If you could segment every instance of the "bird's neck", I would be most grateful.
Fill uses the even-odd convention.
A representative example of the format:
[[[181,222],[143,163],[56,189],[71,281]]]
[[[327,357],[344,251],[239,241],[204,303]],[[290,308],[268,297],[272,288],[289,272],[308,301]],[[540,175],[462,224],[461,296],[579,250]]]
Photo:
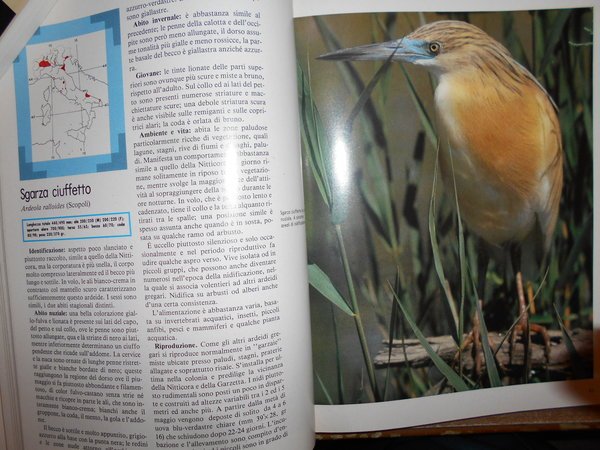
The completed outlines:
[[[443,143],[446,143],[456,150],[465,150],[472,147],[471,138],[474,132],[477,136],[481,132],[489,133],[497,127],[503,125],[495,123],[492,119],[507,110],[516,111],[512,106],[518,104],[522,94],[518,86],[497,81],[497,75],[484,73],[480,70],[467,67],[462,69],[443,73],[439,76],[434,98],[435,102],[438,130]]]
[[[449,103],[456,104],[457,102],[462,104],[477,103],[479,109],[487,104],[492,105],[504,104],[518,99],[523,96],[523,91],[530,82],[528,78],[523,78],[518,79],[507,72],[484,70],[474,67],[467,66],[456,70],[443,72],[437,75],[438,85],[435,94],[435,102],[438,109]]]

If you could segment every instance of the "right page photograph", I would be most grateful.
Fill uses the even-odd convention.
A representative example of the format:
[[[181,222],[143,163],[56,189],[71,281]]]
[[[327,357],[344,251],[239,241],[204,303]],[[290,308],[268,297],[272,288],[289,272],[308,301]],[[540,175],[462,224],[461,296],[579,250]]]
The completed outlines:
[[[295,19],[298,67],[298,86],[302,132],[313,339],[315,400],[317,407],[317,430],[335,432],[381,429],[495,413],[587,403],[597,394],[594,384],[594,250],[594,106],[594,4],[587,7],[499,11],[358,12],[307,16]]]

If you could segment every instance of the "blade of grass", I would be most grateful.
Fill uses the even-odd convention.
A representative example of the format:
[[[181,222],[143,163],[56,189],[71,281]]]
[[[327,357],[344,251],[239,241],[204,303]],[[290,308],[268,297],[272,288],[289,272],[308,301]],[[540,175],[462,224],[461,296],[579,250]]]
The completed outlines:
[[[392,195],[390,191],[390,187],[376,152],[371,152],[367,155],[366,168],[366,172],[369,176],[370,184],[363,179],[360,184],[361,193],[366,205],[372,213],[371,217],[377,230],[380,231],[381,236],[390,248],[393,253],[396,253],[398,246],[396,223]]]
[[[310,285],[311,285],[328,300],[349,316],[354,317],[354,313],[344,298],[335,287],[329,277],[315,264],[308,264],[308,276]]]
[[[333,405],[334,404],[333,400],[319,374],[315,370],[315,376],[318,382],[318,384],[322,391],[329,405]]]
[[[417,92],[413,82],[404,65],[400,65],[400,66],[408,85],[410,95],[417,109],[418,114],[426,134],[432,145],[436,146],[438,139],[433,123],[430,118],[420,97]]]
[[[357,332],[363,355],[364,362],[366,367],[371,389],[377,402],[380,400],[379,394],[373,361],[371,357],[360,311],[356,292],[344,241],[341,225],[337,224],[335,226],[336,236],[340,253],[341,260],[343,267],[351,302],[353,315]]]
[[[563,267],[559,278],[556,284],[556,289],[562,291],[567,282],[572,276],[576,269],[577,260],[579,259],[583,248],[586,245],[592,234],[593,221],[592,216],[589,216],[584,219],[582,228],[573,245],[572,246],[567,259]]]
[[[347,139],[336,140],[336,145],[331,147],[325,134],[320,116],[312,95],[310,80],[307,81],[300,66],[298,66],[301,95],[300,101],[302,118],[303,118],[302,135],[308,155],[309,164],[320,192],[331,213],[331,221],[335,224],[344,222],[347,216],[348,206],[348,190],[346,186],[348,182],[348,176],[345,170],[337,170],[344,162],[348,163],[349,153],[346,145]]]
[[[393,341],[395,336],[395,326],[397,319],[397,312],[398,310],[395,302],[393,302],[390,316],[388,332],[388,338],[389,342],[388,349],[388,364],[386,368],[385,378],[382,396],[382,398],[385,402],[387,395],[391,375],[391,366],[390,362],[392,354]],[[399,288],[399,283],[397,278],[396,283],[397,290]],[[404,336],[401,336],[401,339],[404,340]],[[406,354],[405,356],[405,361],[407,361]]]
[[[459,253],[460,277],[460,311],[458,315],[458,328],[457,337],[459,349],[462,348],[462,342],[464,330],[464,308],[466,289],[466,284],[468,272],[467,267],[464,232],[461,216],[459,201],[452,155],[452,151],[448,151],[451,164],[454,192],[455,205],[457,217],[458,231]],[[448,306],[451,308],[455,307],[454,302]]]
[[[312,97],[312,91],[302,68],[298,65],[297,67],[300,96],[300,110],[302,118],[302,122],[301,133],[311,169],[316,183],[323,200],[328,207],[331,207],[332,197],[330,185],[322,145],[326,145],[323,135],[321,122],[319,114]]]
[[[336,318],[334,305],[330,305],[331,311],[332,325],[334,337],[335,351],[336,369],[337,383],[339,403],[344,405],[346,396],[344,389],[344,380],[342,366],[341,350],[339,336],[339,331]]]
[[[346,133],[349,135],[355,119],[370,99],[372,93],[379,80],[386,74],[390,67],[391,61],[394,54],[392,53],[376,72],[367,85],[361,93],[346,122]]]
[[[552,22],[550,29],[546,36],[545,42],[543,43],[543,47],[545,50],[541,59],[541,63],[538,67],[538,75],[541,75],[545,73],[547,67],[551,61],[554,55],[556,45],[557,45],[563,33],[565,25],[571,14],[571,10],[566,9],[564,10],[558,10],[557,15]]]
[[[486,326],[482,309],[478,298],[477,298],[475,285],[473,282],[473,301],[479,321],[480,331],[480,337],[486,364],[486,370],[491,387],[498,387],[502,385],[495,358],[495,354],[492,350],[489,342],[487,326]]]
[[[565,326],[560,313],[555,302],[553,306],[556,317],[563,336],[564,341],[574,366],[582,363],[581,357],[579,355],[574,344],[570,334]]]
[[[397,304],[402,312],[404,317],[415,335],[429,356],[436,367],[454,388],[458,391],[467,391],[469,388],[459,375],[441,358],[433,348],[409,314],[395,292],[392,285],[388,281],[388,285],[393,294]]]
[[[414,392],[415,388],[420,394],[427,391],[427,386],[417,374],[410,366],[407,348],[405,344],[405,340],[407,336],[404,323],[402,316],[399,316],[400,334],[401,332],[401,342],[405,364],[405,369],[408,375],[408,377],[414,388],[412,390],[414,396],[415,396]],[[400,270],[396,277],[397,279],[397,290],[394,292],[400,292],[401,286],[401,275]],[[408,308],[407,299],[408,294],[404,291],[403,299],[405,308]],[[392,300],[394,309],[399,310],[393,298]],[[390,351],[391,349],[391,343],[390,345]]]
[[[434,168],[433,181],[433,185],[430,202],[429,217],[429,230],[434,262],[434,266],[439,280],[445,295],[447,303],[451,310],[453,325],[453,334],[458,343],[459,318],[450,288],[445,275],[443,265],[441,259],[441,254],[437,239],[437,230],[435,208],[436,210],[435,200],[437,188],[437,183],[439,156],[439,144],[438,142]]]

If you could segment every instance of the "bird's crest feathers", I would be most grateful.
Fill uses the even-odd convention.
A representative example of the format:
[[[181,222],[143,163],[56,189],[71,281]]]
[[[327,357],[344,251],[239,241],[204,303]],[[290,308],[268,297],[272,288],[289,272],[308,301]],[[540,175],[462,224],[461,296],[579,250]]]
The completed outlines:
[[[480,69],[485,69],[481,73],[493,74],[509,89],[519,91],[519,86],[525,82],[530,81],[537,85],[546,94],[556,111],[558,109],[554,101],[541,84],[523,65],[514,59],[505,47],[482,30],[474,25],[462,21],[450,20],[444,20],[423,25],[413,32],[406,36],[406,39],[422,40],[440,45],[438,60],[438,64],[446,66],[446,70],[461,68],[468,68],[471,64]]]

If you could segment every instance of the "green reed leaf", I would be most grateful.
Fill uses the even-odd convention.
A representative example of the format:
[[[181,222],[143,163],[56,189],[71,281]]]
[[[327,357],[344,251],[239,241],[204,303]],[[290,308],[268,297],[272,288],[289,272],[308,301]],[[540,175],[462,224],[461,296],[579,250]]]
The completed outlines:
[[[310,285],[312,286],[328,300],[349,316],[354,317],[354,313],[344,298],[335,287],[328,275],[323,272],[316,264],[308,264],[308,276]]]

